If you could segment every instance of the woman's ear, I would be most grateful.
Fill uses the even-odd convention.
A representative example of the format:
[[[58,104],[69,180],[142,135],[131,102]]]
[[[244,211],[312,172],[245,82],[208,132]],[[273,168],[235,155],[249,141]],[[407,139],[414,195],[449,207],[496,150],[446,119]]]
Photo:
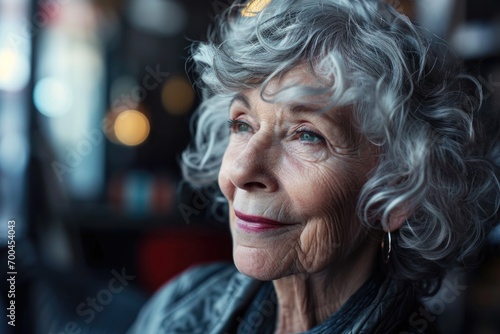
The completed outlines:
[[[387,228],[389,230],[385,232],[393,232],[399,229],[403,223],[407,220],[410,214],[410,213],[406,205],[402,205],[391,211]]]

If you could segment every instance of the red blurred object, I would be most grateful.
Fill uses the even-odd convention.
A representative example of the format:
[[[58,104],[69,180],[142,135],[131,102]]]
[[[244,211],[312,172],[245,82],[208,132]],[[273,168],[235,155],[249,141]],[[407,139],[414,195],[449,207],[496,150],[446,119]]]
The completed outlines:
[[[173,229],[154,231],[148,234],[139,242],[138,257],[138,266],[140,275],[140,279],[145,287],[151,292],[153,292],[170,279],[193,265],[218,261],[232,261],[232,245],[230,236],[228,231],[214,231],[198,228],[183,228],[181,229]]]

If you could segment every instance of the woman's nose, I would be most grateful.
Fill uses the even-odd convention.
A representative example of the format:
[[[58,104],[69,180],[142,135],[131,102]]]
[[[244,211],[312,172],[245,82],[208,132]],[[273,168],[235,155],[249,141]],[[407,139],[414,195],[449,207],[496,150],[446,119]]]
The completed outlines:
[[[229,172],[231,180],[236,187],[248,191],[257,191],[272,192],[278,190],[278,181],[275,173],[275,169],[279,160],[279,149],[272,144],[266,144],[255,135],[248,142],[243,150],[237,153]]]

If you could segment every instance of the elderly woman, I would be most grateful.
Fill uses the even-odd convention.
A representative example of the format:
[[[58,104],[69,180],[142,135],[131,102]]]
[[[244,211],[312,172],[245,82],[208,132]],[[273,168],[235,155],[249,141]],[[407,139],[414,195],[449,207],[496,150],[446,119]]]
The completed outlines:
[[[433,50],[430,41],[409,19],[384,2],[341,0],[275,0],[234,6],[218,19],[218,25],[208,42],[195,45],[193,57],[205,98],[197,112],[194,144],[183,154],[183,169],[186,179],[198,187],[217,181],[228,207],[235,266],[219,264],[194,268],[166,285],[143,310],[132,331],[143,333],[433,333],[432,317],[418,303],[419,297],[434,293],[446,270],[469,259],[481,243],[500,202],[496,167],[489,159],[474,115],[479,100],[470,95],[473,79],[462,75]]]

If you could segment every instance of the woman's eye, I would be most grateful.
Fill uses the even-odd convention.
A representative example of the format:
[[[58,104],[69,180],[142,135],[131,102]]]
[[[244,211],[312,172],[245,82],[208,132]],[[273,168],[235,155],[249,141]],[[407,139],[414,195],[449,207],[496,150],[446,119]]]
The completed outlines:
[[[251,128],[247,123],[240,121],[231,119],[231,120],[228,121],[229,125],[230,128],[232,132],[240,133],[241,132],[251,132],[252,129]]]
[[[324,138],[321,136],[313,132],[309,131],[300,131],[298,136],[300,140],[306,142],[315,144],[324,142]]]

